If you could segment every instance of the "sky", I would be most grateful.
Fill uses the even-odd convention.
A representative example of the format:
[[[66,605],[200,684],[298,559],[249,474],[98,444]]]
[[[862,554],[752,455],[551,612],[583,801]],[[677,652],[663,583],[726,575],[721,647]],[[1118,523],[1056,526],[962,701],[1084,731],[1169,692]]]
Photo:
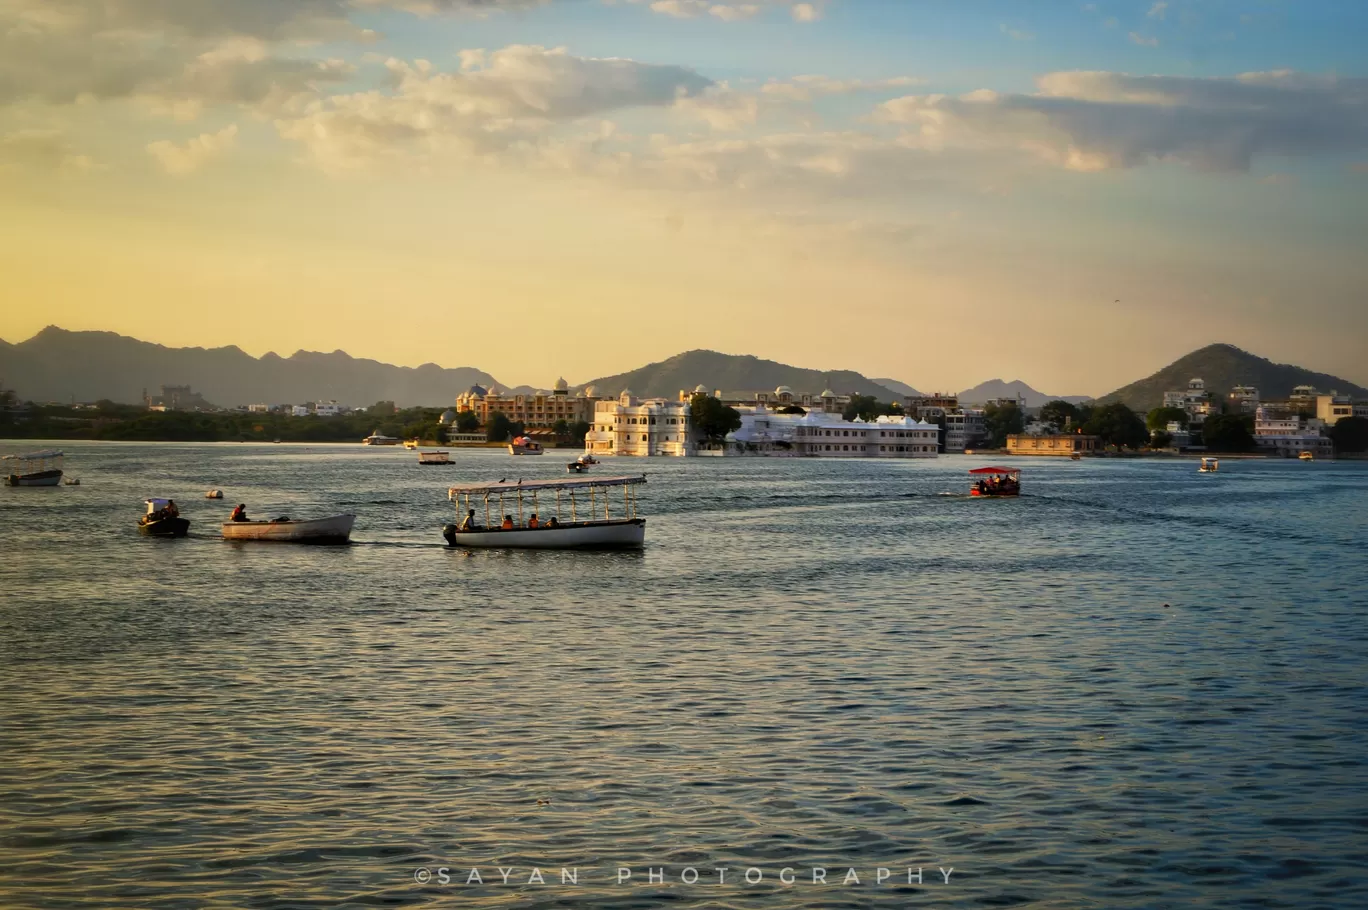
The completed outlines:
[[[925,391],[964,388],[990,378],[1023,379],[1045,393],[1102,395],[1212,341],[1368,383],[1368,3],[1333,0],[744,0],[0,0],[0,337],[16,343],[48,325],[115,331],[172,346],[239,346],[251,353],[337,350],[402,365],[478,366],[506,384],[578,383],[700,348],[901,380]]]

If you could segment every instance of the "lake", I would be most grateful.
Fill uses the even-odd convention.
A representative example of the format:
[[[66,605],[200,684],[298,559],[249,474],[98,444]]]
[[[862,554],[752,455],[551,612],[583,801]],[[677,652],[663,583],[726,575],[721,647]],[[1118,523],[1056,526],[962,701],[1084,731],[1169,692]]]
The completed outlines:
[[[563,476],[571,451],[536,458],[454,449],[452,467],[420,467],[411,451],[344,446],[63,443],[77,487],[0,490],[0,905],[280,908],[463,903],[526,907],[952,907],[1368,907],[1368,554],[1368,463],[1225,460],[1215,476],[1186,459],[1006,460],[1025,468],[1020,500],[970,500],[967,471],[991,460],[615,459],[593,469],[602,475],[646,472],[647,548],[639,553],[469,552],[445,547],[440,527],[456,517],[444,491],[451,482]],[[216,528],[238,501],[255,517],[358,513],[352,545],[333,548],[222,542]],[[188,540],[142,539],[134,526],[148,496],[173,496],[192,523]]]

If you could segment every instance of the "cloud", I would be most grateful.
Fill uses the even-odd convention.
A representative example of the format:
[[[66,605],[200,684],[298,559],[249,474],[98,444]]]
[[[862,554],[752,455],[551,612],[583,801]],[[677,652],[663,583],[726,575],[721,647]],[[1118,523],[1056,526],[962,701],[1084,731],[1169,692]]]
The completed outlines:
[[[77,153],[59,130],[22,130],[0,136],[0,170],[36,170],[53,172],[80,173],[94,169],[96,165],[91,157]]]
[[[802,2],[794,4],[791,8],[791,14],[794,20],[803,23],[809,23],[817,21],[822,18],[822,12],[821,7],[813,3]]]
[[[1023,41],[1029,41],[1034,40],[1035,35],[1029,32],[1012,28],[1003,23],[999,25],[1001,32],[1014,40]]]
[[[565,49],[515,45],[478,57],[465,57],[461,72],[440,72],[425,61],[388,61],[392,92],[371,91],[334,96],[316,103],[301,117],[277,119],[279,133],[306,146],[316,162],[332,171],[363,167],[380,159],[418,150],[479,157],[538,140],[563,123],[633,107],[664,107],[699,94],[712,85],[710,80],[685,67],[648,64],[621,58],[588,58],[571,55]]]
[[[873,80],[849,79],[835,79],[821,75],[799,75],[787,80],[771,80],[762,85],[760,90],[764,95],[796,101],[808,101],[818,96],[840,95],[864,92],[876,92],[912,86],[924,81],[908,76],[903,76]]]
[[[238,131],[237,125],[233,124],[215,133],[205,133],[189,140],[182,146],[169,141],[159,141],[149,144],[146,148],[168,174],[180,176],[194,172],[210,160],[222,154],[234,145]]]
[[[1158,161],[1177,161],[1203,170],[1244,171],[1256,156],[1301,156],[1350,152],[1368,148],[1368,81],[1280,71],[1218,78],[1141,76],[1104,72],[1059,72],[1040,77],[1036,94],[1001,94],[986,90],[955,97],[940,95],[908,96],[888,101],[876,108],[875,120],[917,127],[916,141],[929,148],[966,147],[1016,149],[1073,170],[1100,170],[1135,167]]]
[[[760,12],[760,5],[753,3],[714,2],[714,0],[656,0],[649,5],[653,11],[676,18],[693,18],[704,15],[710,15],[725,21],[736,21],[753,17]]]
[[[1169,5],[1165,0],[1158,0],[1154,2],[1147,14],[1148,18],[1161,20],[1165,19],[1167,9]]]
[[[1129,40],[1134,44],[1139,46],[1156,47],[1159,45],[1159,40],[1151,36],[1146,36],[1132,30],[1129,34]]]

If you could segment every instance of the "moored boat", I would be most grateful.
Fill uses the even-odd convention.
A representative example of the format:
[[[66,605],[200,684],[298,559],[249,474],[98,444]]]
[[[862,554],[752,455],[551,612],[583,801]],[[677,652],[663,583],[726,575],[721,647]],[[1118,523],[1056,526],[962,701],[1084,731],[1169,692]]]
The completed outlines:
[[[517,436],[508,445],[509,454],[514,455],[539,455],[544,454],[544,447],[538,442],[526,436]]]
[[[644,544],[645,520],[637,515],[636,487],[646,482],[644,475],[580,480],[571,479],[460,485],[449,488],[449,499],[457,503],[461,524],[446,524],[442,534],[451,546],[478,548],[575,549],[641,548]],[[620,517],[614,517],[612,502],[617,487],[623,488]],[[548,519],[540,510],[542,497],[548,500],[544,508],[555,513]],[[483,513],[483,525],[477,513],[477,505]]]
[[[429,451],[419,453],[418,464],[427,465],[448,465],[453,464],[447,451]]]
[[[386,436],[376,429],[372,434],[362,440],[362,445],[381,446],[391,446],[400,444],[401,440],[395,437]]]
[[[46,451],[5,456],[0,460],[5,484],[14,487],[58,486],[62,482],[64,453],[60,451]]]
[[[189,520],[179,516],[172,500],[160,498],[146,499],[147,512],[139,518],[139,532],[145,535],[157,537],[183,537],[188,534]]]
[[[592,455],[585,454],[580,456],[573,462],[567,463],[567,471],[570,473],[582,474],[587,472],[590,466],[599,464],[598,460],[594,459]]]
[[[344,543],[348,541],[356,516],[352,514],[342,514],[318,519],[294,520],[284,517],[266,521],[230,521],[222,523],[222,535],[225,539],[284,542],[315,543]]]
[[[1015,497],[1020,495],[1020,469],[1007,467],[985,467],[972,470],[968,473],[972,476],[970,495],[975,497],[994,498]]]
[[[1216,473],[1219,469],[1219,462],[1217,458],[1211,457],[1202,457],[1199,469],[1199,473]]]
[[[1313,461],[1315,457],[1313,451],[1305,450],[1299,453],[1298,458],[1303,461]]]

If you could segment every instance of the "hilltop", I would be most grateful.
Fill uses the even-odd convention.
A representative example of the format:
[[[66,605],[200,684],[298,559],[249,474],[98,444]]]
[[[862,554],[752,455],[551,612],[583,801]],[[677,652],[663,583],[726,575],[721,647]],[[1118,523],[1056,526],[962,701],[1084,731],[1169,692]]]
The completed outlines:
[[[746,355],[732,355],[706,350],[693,350],[676,355],[664,361],[650,364],[629,372],[599,378],[574,388],[594,386],[598,394],[611,396],[629,388],[637,397],[658,397],[675,398],[681,390],[692,390],[701,383],[710,391],[766,391],[786,384],[797,394],[819,394],[828,389],[838,394],[872,395],[883,401],[901,401],[902,394],[878,384],[859,373],[845,370],[825,371],[806,369]]]
[[[469,367],[446,369],[431,363],[412,369],[354,357],[340,350],[329,353],[298,351],[286,358],[270,352],[257,359],[235,346],[172,348],[109,332],[93,331],[72,332],[51,325],[18,345],[0,341],[0,378],[23,399],[38,401],[90,401],[106,399],[124,403],[141,403],[144,389],[155,395],[162,384],[189,385],[211,403],[228,407],[253,403],[300,403],[322,399],[363,407],[379,400],[393,400],[400,406],[447,404],[473,383],[488,385],[495,381],[488,373]]]
[[[1099,399],[1100,404],[1121,401],[1137,411],[1147,411],[1161,405],[1165,391],[1185,388],[1191,378],[1202,378],[1213,395],[1224,397],[1234,385],[1256,386],[1263,400],[1285,399],[1296,385],[1311,385],[1323,392],[1336,391],[1343,394],[1368,397],[1368,389],[1336,376],[1317,372],[1293,365],[1275,363],[1229,344],[1212,344],[1187,354],[1147,378],[1134,382]]]
[[[1062,400],[1075,404],[1083,404],[1093,400],[1088,396],[1071,396],[1049,395],[1036,390],[1021,380],[1006,382],[1000,379],[993,379],[960,392],[958,398],[962,405],[981,404],[993,399],[1019,397],[1023,399],[1026,407],[1031,408],[1040,407],[1052,400]]]

